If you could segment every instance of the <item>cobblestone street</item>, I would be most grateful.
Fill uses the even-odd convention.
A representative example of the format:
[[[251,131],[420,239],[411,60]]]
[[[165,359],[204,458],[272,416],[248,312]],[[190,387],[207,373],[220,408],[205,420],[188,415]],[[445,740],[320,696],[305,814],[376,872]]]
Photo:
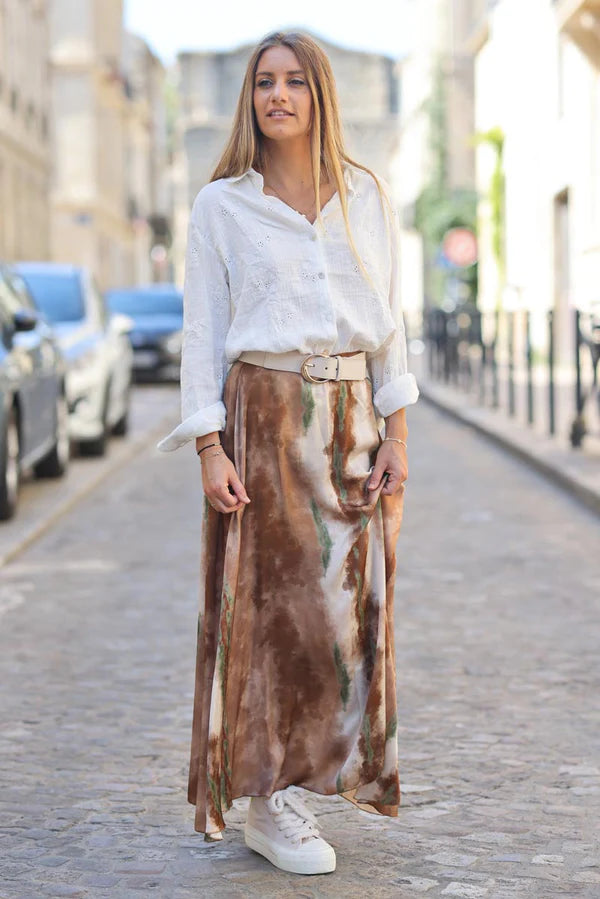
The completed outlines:
[[[409,412],[411,463],[404,529],[400,539],[396,614],[402,804],[398,820],[373,817],[336,798],[308,797],[338,855],[337,873],[309,879],[277,871],[243,845],[244,801],[230,813],[224,842],[210,845],[193,831],[193,811],[185,797],[194,666],[200,512],[199,465],[191,448],[166,457],[149,448],[115,472],[55,523],[52,529],[0,572],[0,829],[0,899],[62,897],[189,899],[363,897],[481,897],[496,899],[600,896],[600,691],[599,660],[600,530],[597,520],[563,493],[462,426],[421,403]]]

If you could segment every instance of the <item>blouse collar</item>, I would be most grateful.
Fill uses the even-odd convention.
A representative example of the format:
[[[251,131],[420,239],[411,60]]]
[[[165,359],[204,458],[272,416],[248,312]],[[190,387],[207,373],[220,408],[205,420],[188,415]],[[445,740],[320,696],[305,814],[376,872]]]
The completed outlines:
[[[247,177],[262,191],[264,184],[263,175],[251,166],[247,171],[237,176],[232,176],[226,179],[232,183],[237,182]],[[343,162],[342,164],[344,179],[349,195],[353,196],[356,192],[356,188],[353,175],[352,168],[348,163]]]

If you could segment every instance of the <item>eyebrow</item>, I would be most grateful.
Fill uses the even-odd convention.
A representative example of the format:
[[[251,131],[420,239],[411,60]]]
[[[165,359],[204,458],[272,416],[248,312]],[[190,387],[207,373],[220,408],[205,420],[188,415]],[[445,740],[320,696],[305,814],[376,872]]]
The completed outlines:
[[[299,70],[290,70],[286,72],[287,75],[300,74],[304,74],[303,70],[301,69],[297,69]],[[275,73],[266,71],[256,72],[256,76],[263,75],[267,75],[271,76]]]

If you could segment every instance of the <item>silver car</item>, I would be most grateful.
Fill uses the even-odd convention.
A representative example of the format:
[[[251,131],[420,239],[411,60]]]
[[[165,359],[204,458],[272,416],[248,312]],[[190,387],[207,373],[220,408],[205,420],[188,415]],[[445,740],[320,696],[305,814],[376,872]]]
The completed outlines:
[[[86,268],[46,262],[26,262],[15,266],[29,288],[37,306],[54,330],[67,364],[66,391],[69,413],[69,431],[72,440],[78,442],[83,454],[102,455],[105,451],[109,434],[123,435],[127,432],[131,381],[132,351],[128,335],[133,323],[126,316],[109,314],[103,297]]]
[[[20,480],[24,470],[32,468],[38,477],[59,477],[66,471],[69,459],[69,442],[67,430],[67,411],[64,392],[65,368],[61,352],[49,327],[40,317],[29,294],[11,270],[0,263],[0,521],[9,518],[16,512]]]

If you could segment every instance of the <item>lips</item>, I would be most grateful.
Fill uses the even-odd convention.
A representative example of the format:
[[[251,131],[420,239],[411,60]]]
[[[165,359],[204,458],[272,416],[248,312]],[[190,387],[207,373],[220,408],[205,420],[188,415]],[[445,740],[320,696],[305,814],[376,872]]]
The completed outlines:
[[[270,117],[280,118],[293,116],[293,114],[283,110],[275,110],[267,114],[269,118]]]

